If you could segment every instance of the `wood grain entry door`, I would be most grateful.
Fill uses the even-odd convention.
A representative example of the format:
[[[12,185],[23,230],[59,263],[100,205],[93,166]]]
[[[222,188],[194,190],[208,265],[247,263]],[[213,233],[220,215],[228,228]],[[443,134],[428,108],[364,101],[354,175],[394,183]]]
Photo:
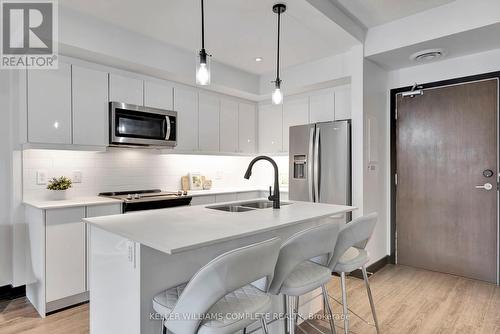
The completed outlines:
[[[396,147],[397,180],[396,193],[396,233],[397,263],[497,283],[498,267],[497,178],[498,174],[497,143],[498,79],[492,79],[423,90],[424,94],[411,97],[397,96]]]

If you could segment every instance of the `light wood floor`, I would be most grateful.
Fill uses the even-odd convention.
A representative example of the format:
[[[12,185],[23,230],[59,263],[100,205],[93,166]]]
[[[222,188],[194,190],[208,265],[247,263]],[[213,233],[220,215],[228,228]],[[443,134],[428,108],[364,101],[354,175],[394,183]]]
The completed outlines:
[[[387,334],[420,333],[424,334],[439,333],[468,333],[500,334],[500,287],[490,284],[449,275],[437,273],[401,266],[387,266],[370,278],[372,289],[381,326],[381,333]],[[39,318],[34,309],[23,297],[12,301],[0,302],[0,334],[18,333],[37,334],[88,333],[88,304],[83,305],[50,315],[45,319]],[[370,310],[362,279],[348,278],[348,304],[353,311],[372,323]],[[375,329],[351,314],[351,333],[375,333]],[[340,300],[339,280],[335,277],[328,286],[332,297]],[[307,323],[300,326],[303,331],[309,334],[319,333]],[[313,324],[328,332],[328,324],[322,320],[314,320]],[[332,301],[335,313],[341,313],[341,307]],[[337,332],[341,334],[342,321],[337,321]]]

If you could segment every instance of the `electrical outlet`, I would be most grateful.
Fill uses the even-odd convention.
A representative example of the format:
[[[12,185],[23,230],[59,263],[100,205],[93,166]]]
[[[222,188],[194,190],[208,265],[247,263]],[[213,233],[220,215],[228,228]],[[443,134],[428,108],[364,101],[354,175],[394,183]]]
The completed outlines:
[[[223,171],[219,171],[221,170],[217,171],[216,172],[215,179],[217,180],[221,180],[223,177]]]
[[[47,184],[47,172],[44,170],[38,170],[36,174],[36,184],[39,185],[43,185]]]
[[[72,176],[72,182],[75,183],[82,183],[82,172],[80,171],[73,171]]]

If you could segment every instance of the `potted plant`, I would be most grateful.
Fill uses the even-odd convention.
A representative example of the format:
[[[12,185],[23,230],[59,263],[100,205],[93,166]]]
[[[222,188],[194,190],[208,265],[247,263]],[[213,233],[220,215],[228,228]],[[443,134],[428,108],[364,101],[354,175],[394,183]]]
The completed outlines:
[[[64,176],[62,176],[58,178],[55,177],[50,180],[49,180],[48,184],[47,189],[52,191],[51,194],[51,198],[54,200],[62,200],[66,199],[66,190],[72,187],[72,180]]]

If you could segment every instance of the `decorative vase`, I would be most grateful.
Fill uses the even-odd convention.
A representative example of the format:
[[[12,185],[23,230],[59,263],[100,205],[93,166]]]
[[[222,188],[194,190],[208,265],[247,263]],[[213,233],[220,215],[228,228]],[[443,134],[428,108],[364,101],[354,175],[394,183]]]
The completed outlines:
[[[67,191],[65,190],[51,190],[50,193],[50,199],[53,200],[63,200],[67,199]]]

